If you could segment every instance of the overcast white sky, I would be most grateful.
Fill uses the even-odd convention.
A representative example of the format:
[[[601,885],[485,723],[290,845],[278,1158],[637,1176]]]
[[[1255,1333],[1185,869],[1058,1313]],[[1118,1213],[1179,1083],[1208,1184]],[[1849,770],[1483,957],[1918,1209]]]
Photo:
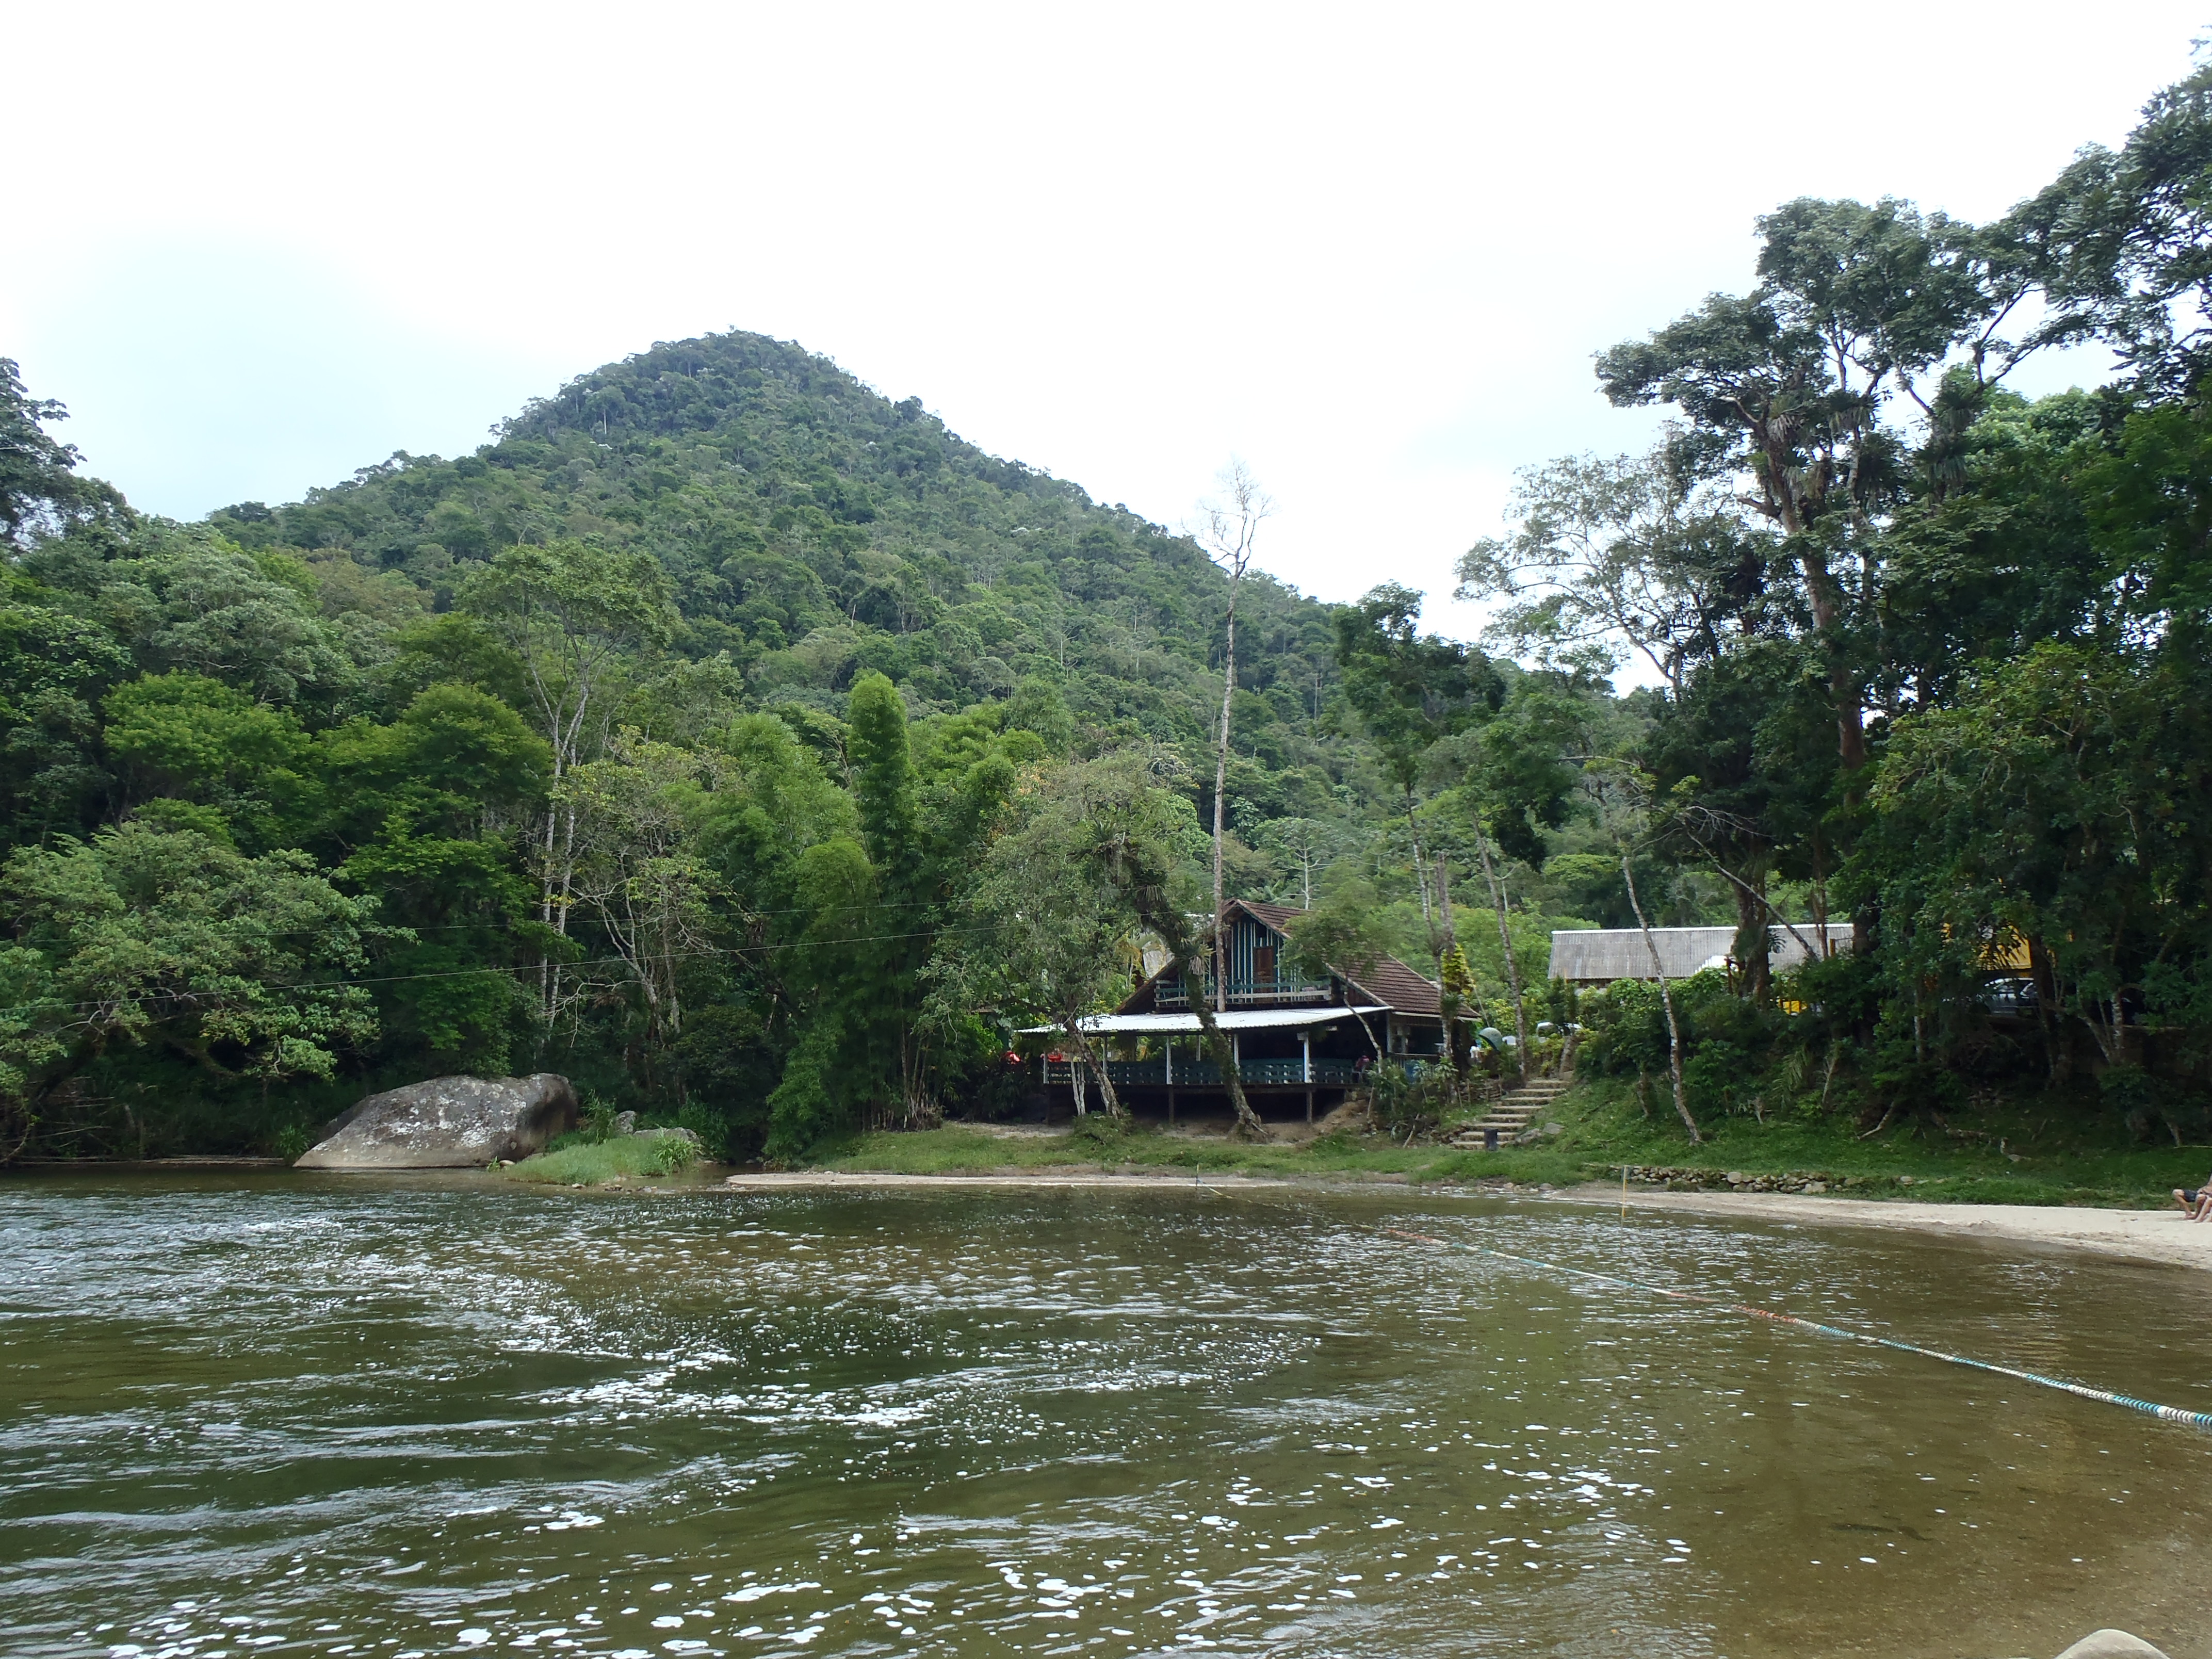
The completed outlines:
[[[1468,632],[1446,599],[1457,553],[1496,526],[1513,469],[1565,452],[1639,447],[1650,417],[1612,411],[1592,389],[1590,354],[1750,278],[1752,217],[1793,195],[1897,195],[1979,220],[2038,188],[2085,142],[2121,140],[2146,96],[2186,70],[2203,0],[2130,0],[2102,7],[1864,0],[1849,9],[1731,4],[1101,5],[112,4],[0,4],[13,151],[0,349],[74,416],[61,431],[139,506],[186,517],[239,499],[289,500],[392,453],[464,452],[527,398],[651,343],[736,325],[803,342],[896,398],[915,394],[964,436],[1168,523],[1182,520],[1231,453],[1244,456],[1279,501],[1261,562],[1310,592],[1345,599],[1389,577],[1430,590],[1433,621]],[[2050,363],[2023,378],[2038,391],[2094,374],[2094,364]]]

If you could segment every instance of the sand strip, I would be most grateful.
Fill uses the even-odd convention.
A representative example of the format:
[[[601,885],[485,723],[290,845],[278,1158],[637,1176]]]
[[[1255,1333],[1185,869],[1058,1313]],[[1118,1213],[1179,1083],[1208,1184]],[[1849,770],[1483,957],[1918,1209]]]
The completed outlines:
[[[2212,1224],[2188,1224],[2178,1212],[1877,1200],[1805,1194],[1662,1191],[1631,1187],[1625,1201],[1636,1210],[1741,1220],[1909,1230],[1996,1242],[2010,1240],[2049,1249],[2073,1249],[2134,1261],[2212,1271]],[[1218,1174],[1123,1174],[1031,1169],[954,1175],[812,1171],[732,1175],[720,1184],[731,1191],[826,1190],[912,1190],[939,1188],[1154,1190],[1343,1190],[1342,1183]],[[1595,1183],[1547,1194],[1547,1200],[1615,1208],[1623,1201],[1618,1187]],[[1486,1196],[1479,1190],[1439,1187],[1425,1190],[1436,1198]],[[1352,1182],[1370,1192],[1384,1182]]]
[[[1778,1194],[1672,1193],[1630,1188],[1626,1200],[1632,1209],[1711,1216],[1722,1218],[1911,1230],[1990,1240],[2013,1240],[2051,1248],[2081,1249],[2108,1256],[2212,1270],[2212,1224],[2191,1224],[2175,1209],[2160,1212],[2049,1206],[1932,1203]],[[1619,1188],[1593,1183],[1557,1194],[1563,1200],[1618,1207],[1622,1200]]]
[[[1170,1189],[1189,1191],[1200,1187],[1243,1189],[1282,1188],[1307,1183],[1231,1175],[1183,1176],[1024,1172],[952,1175],[823,1171],[732,1175],[721,1184],[736,1191],[816,1188],[941,1188]]]

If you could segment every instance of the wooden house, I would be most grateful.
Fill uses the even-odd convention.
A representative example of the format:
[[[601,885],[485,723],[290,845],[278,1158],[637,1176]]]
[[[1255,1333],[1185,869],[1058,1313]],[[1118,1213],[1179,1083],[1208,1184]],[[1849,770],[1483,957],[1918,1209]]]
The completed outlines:
[[[1135,1110],[1158,1111],[1172,1121],[1180,1108],[1223,1109],[1228,1094],[1219,1069],[1206,1049],[1193,998],[1203,998],[1230,1043],[1248,1099],[1262,1115],[1299,1106],[1312,1121],[1317,1103],[1335,1104],[1374,1066],[1435,1057],[1444,1047],[1439,986],[1393,957],[1364,969],[1307,977],[1291,965],[1285,929],[1302,912],[1289,907],[1237,899],[1227,906],[1221,981],[1210,970],[1199,984],[1186,983],[1170,963],[1152,971],[1115,1012],[1084,1019],[1083,1033],[1114,1058],[1107,1063],[1116,1090]],[[1043,1060],[1043,1079],[1054,1096],[1073,1097],[1079,1087],[1074,1056],[1056,1051]]]

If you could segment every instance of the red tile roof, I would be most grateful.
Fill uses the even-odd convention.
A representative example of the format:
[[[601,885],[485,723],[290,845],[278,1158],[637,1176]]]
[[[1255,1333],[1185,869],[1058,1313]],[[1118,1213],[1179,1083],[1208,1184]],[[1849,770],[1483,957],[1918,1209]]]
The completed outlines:
[[[1286,931],[1288,922],[1305,913],[1297,908],[1256,901],[1233,899],[1229,901],[1230,908],[1241,908],[1265,925],[1279,933]]]
[[[1385,955],[1357,976],[1345,975],[1358,993],[1364,994],[1401,1013],[1442,1018],[1440,987],[1396,957]]]

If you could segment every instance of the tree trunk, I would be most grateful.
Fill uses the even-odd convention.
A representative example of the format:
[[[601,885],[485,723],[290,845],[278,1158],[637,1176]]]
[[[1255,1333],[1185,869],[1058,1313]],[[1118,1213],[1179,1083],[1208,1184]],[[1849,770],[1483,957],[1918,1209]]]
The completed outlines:
[[[1170,954],[1175,969],[1187,987],[1194,983],[1197,947],[1190,931],[1188,916],[1172,902],[1168,867],[1147,855],[1118,866],[1114,878],[1132,902],[1140,921],[1158,935]],[[1208,1051],[1220,1066],[1240,1133],[1264,1134],[1264,1127],[1245,1097],[1234,1055],[1202,991],[1190,997]]]
[[[1809,939],[1766,899],[1764,890],[1765,871],[1760,870],[1761,885],[1755,889],[1730,870],[1709,849],[1705,849],[1708,859],[1718,872],[1733,885],[1738,904],[1741,935],[1747,901],[1755,903],[1773,925],[1781,926],[1798,945],[1808,962],[1825,960],[1832,953],[1828,948],[1824,893],[1816,886],[1814,902],[1817,927],[1815,939]],[[1761,969],[1764,982],[1771,982],[1771,934],[1762,929],[1761,936],[1766,939],[1765,966]]]
[[[1226,621],[1224,690],[1218,736],[1216,785],[1213,806],[1212,888],[1213,917],[1212,951],[1215,981],[1212,1009],[1202,994],[1193,999],[1203,1036],[1228,1088],[1238,1133],[1257,1136],[1265,1131],[1243,1092],[1239,1066],[1233,1049],[1213,1019],[1215,1012],[1227,1012],[1228,957],[1225,919],[1224,856],[1226,766],[1230,750],[1233,696],[1236,677],[1236,613],[1239,572],[1232,576]]]
[[[1205,999],[1201,995],[1192,1000],[1205,1043],[1220,1071],[1231,1099],[1237,1133],[1255,1137],[1265,1135],[1264,1126],[1249,1104],[1242,1084],[1240,1070],[1233,1048],[1222,1031]],[[1187,960],[1178,960],[1177,966],[1188,984],[1190,969]]]
[[[1755,1003],[1763,1004],[1770,1000],[1771,975],[1771,939],[1763,895],[1739,878],[1735,878],[1734,890],[1738,916],[1735,955],[1744,973],[1744,991]]]
[[[1624,845],[1621,849],[1621,866],[1627,892],[1656,976],[1669,1034],[1669,1055],[1674,1105],[1694,1145],[1703,1144],[1700,1132],[1686,1104],[1680,1028],[1662,961],[1634,886],[1629,852]]]
[[[1080,1031],[1080,1016],[1073,1012],[1064,1015],[1064,1027],[1080,1059],[1097,1079],[1109,1117],[1118,1123],[1126,1115],[1104,1061],[1100,1058],[1085,1034]]]
[[[1449,888],[1448,860],[1440,849],[1433,860],[1437,889],[1441,948],[1447,953],[1455,943],[1455,933]]]
[[[1225,901],[1224,881],[1225,779],[1231,738],[1233,691],[1236,677],[1236,634],[1237,579],[1232,575],[1227,617],[1224,690],[1217,743],[1217,767],[1213,806],[1212,884],[1215,986],[1215,1008],[1226,1011],[1226,965],[1224,950]]]
[[[1423,858],[1414,811],[1414,798],[1409,788],[1406,793],[1405,802],[1417,889],[1420,900],[1424,926],[1429,933],[1431,954],[1437,953],[1436,928],[1427,869]]]
[[[1434,860],[1438,888],[1438,908],[1442,921],[1442,949],[1437,965],[1440,988],[1440,1012],[1443,1019],[1446,1054],[1455,1082],[1465,1078],[1468,1066],[1463,1005],[1446,970],[1446,962],[1457,950],[1449,883],[1448,859],[1440,849]]]
[[[551,744],[552,769],[544,853],[541,923],[565,939],[574,900],[575,811],[561,800],[561,785],[580,761],[581,732],[591,702],[591,684],[587,678],[580,687],[573,716],[563,719],[561,699],[540,684],[538,694]],[[542,1018],[549,1032],[562,1000],[562,964],[541,954],[539,967]]]
[[[1477,846],[1498,926],[1510,995],[1515,1015],[1516,1044],[1516,1064],[1518,1074],[1526,1080],[1528,1027],[1516,960],[1511,942],[1506,896],[1494,868],[1486,837],[1478,823],[1476,829]]]
[[[1831,665],[1830,685],[1838,725],[1838,755],[1843,769],[1856,773],[1866,765],[1868,756],[1857,687],[1849,671],[1838,658]],[[1808,541],[1800,555],[1815,629],[1832,653],[1836,650],[1840,613],[1833,576],[1824,555]]]
[[[2060,1003],[2055,963],[2040,934],[2030,934],[2027,942],[2033,981],[2036,990],[2038,1020],[2045,1048],[2047,1075],[2054,1085],[2069,1079],[2072,1070],[2070,1045],[2066,1040],[2063,1008]]]

